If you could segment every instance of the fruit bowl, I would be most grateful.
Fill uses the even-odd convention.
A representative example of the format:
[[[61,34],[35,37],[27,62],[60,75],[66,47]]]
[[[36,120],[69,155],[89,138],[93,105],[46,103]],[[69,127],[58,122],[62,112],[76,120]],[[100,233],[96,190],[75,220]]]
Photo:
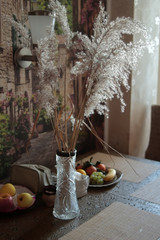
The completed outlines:
[[[93,158],[92,156],[88,162],[88,160],[80,163],[77,163],[76,167],[76,171],[82,173],[80,174],[88,175],[89,177],[89,187],[105,187],[113,185],[116,183],[118,183],[121,179],[123,175],[120,171],[110,167],[108,167],[103,163],[101,161],[97,161],[94,163],[92,162]]]
[[[90,184],[89,183],[89,187],[97,188],[106,187],[113,185],[117,183],[122,179],[123,175],[123,173],[121,171],[117,170],[116,171],[116,176],[113,178],[114,179],[103,184],[98,184],[100,185],[96,184],[98,185]]]
[[[16,189],[16,195],[15,195],[9,199],[10,198],[4,199],[1,201],[0,199],[0,207],[1,205],[0,212],[3,213],[1,212],[6,213],[14,212],[18,210],[22,211],[23,209],[23,211],[32,207],[34,204],[36,200],[36,196],[32,191],[27,188],[28,187],[18,185],[14,185]],[[25,206],[26,207],[22,207],[18,206],[17,197],[20,193],[21,194],[24,193],[28,193],[32,196],[32,200],[33,198],[32,204],[29,205],[29,207]],[[3,185],[4,184],[0,184],[0,189]],[[24,197],[24,200],[22,201],[27,201]],[[4,205],[2,206],[1,206],[2,204]]]

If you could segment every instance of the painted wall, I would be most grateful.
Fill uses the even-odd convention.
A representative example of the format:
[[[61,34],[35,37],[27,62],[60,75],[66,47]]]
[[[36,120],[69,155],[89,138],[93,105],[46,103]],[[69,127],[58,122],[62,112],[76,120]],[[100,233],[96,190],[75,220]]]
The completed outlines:
[[[0,17],[1,19],[1,35],[2,39],[1,43],[3,48],[3,50],[0,54],[0,90],[1,88],[0,97],[0,101],[4,100],[6,97],[6,93],[11,90],[12,90],[14,96],[20,95],[19,96],[23,95],[26,90],[27,92],[30,100],[32,96],[32,78],[31,69],[27,69],[25,70],[15,66],[14,62],[13,61],[13,41],[12,41],[14,37],[12,33],[11,23],[10,25],[6,20],[5,22],[5,17],[12,19],[15,15],[18,21],[22,18],[23,14],[26,14],[28,7],[27,2],[23,5],[24,9],[24,11],[22,14],[22,5],[23,1],[19,0],[1,0],[1,6],[0,4],[1,9],[1,13]]]

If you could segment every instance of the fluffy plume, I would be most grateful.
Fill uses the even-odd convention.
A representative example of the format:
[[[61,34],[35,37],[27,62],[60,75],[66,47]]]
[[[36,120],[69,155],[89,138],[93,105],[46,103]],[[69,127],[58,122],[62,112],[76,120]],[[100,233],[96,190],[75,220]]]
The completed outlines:
[[[66,47],[68,48],[70,47],[73,35],[73,33],[70,29],[67,16],[67,12],[65,6],[64,6],[57,0],[50,0],[49,8],[52,10],[52,15],[53,13],[55,17],[57,22],[61,25],[66,42]]]
[[[17,47],[27,47],[27,48],[31,47],[31,36],[29,31],[28,28],[19,21],[14,21],[16,20],[5,17],[4,20],[5,21],[9,22],[14,28],[16,30],[17,36]]]
[[[77,34],[79,52],[77,53],[77,57],[79,60],[71,70],[72,74],[77,75],[87,73],[88,77],[86,83],[86,98],[85,111],[84,115],[87,117],[94,113],[95,109],[99,114],[107,114],[108,112],[107,104],[108,100],[112,100],[115,96],[120,99],[121,107],[122,111],[124,111],[125,104],[123,98],[123,93],[120,86],[124,86],[127,90],[131,89],[128,82],[129,74],[136,66],[139,58],[142,56],[145,49],[151,45],[148,38],[147,30],[144,25],[129,18],[121,17],[123,18],[117,18],[116,20],[109,23],[108,19],[107,14],[102,6],[100,4],[100,11],[98,16],[95,22],[94,27],[93,35],[90,40],[87,36],[80,33]],[[131,43],[133,42],[126,43],[124,39],[124,35],[132,35],[140,33],[142,34],[142,39],[137,43]]]

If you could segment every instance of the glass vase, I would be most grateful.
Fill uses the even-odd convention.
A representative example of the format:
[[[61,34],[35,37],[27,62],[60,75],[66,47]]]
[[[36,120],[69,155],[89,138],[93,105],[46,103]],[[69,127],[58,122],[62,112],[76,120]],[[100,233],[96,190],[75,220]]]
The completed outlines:
[[[68,153],[69,152],[63,152],[57,151],[56,157],[57,171],[57,179],[56,196],[54,204],[53,214],[56,218],[61,219],[67,220],[72,219],[78,216],[80,212],[78,204],[76,191],[75,172],[75,168],[76,152],[77,151]]]

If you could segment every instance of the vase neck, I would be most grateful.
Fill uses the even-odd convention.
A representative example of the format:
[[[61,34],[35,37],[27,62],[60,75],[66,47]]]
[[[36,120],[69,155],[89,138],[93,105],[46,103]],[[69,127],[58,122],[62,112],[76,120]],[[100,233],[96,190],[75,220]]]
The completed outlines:
[[[58,150],[57,149],[56,154],[59,156],[66,157],[75,156],[76,152],[76,150],[71,152],[60,151]]]

